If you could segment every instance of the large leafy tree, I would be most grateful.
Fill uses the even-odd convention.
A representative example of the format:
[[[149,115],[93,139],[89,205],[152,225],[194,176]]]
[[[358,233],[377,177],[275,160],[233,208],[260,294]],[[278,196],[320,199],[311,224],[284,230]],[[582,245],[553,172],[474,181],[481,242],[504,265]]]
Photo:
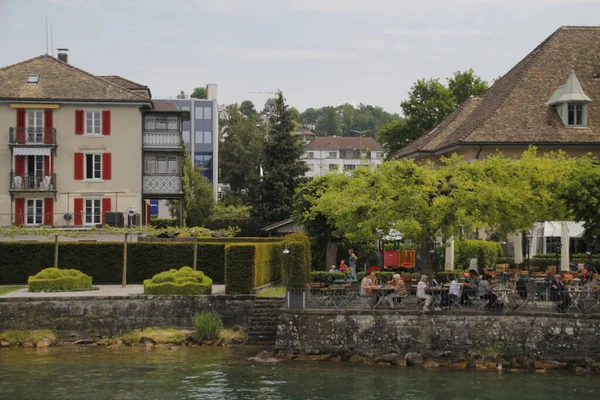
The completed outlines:
[[[207,92],[205,87],[196,87],[190,96],[191,98],[202,99],[206,99],[207,97]]]
[[[321,108],[321,115],[316,124],[315,130],[319,135],[326,136],[339,136],[341,131],[340,126],[341,118],[337,108],[329,106]]]
[[[399,150],[415,139],[416,139],[416,132],[409,129],[405,120],[398,121],[393,121],[382,126],[381,130],[377,132],[376,137],[377,141],[384,146],[388,157],[392,156]]]
[[[453,76],[448,79],[448,87],[454,95],[457,107],[462,104],[472,95],[476,96],[483,94],[488,88],[488,83],[475,74],[472,68],[464,72],[458,71],[454,72]]]
[[[243,100],[239,107],[239,112],[240,112],[244,115],[249,118],[254,118],[257,114],[254,103],[252,101],[248,100]]]
[[[221,177],[222,182],[230,184],[232,193],[240,199],[259,179],[261,158],[264,146],[264,134],[258,124],[258,115],[250,113],[246,115],[237,105],[231,105],[227,107],[229,118],[223,125],[223,142],[219,145]],[[246,112],[251,109],[245,107]]]
[[[268,139],[264,148],[264,157],[262,161],[263,175],[259,183],[251,191],[256,214],[262,222],[266,224],[282,220],[290,217],[292,213],[292,204],[294,192],[299,185],[305,181],[304,174],[308,169],[305,163],[299,159],[304,150],[297,135],[293,133],[294,125],[289,111],[289,107],[285,102],[283,95],[280,90],[274,102],[274,113],[270,118]]]

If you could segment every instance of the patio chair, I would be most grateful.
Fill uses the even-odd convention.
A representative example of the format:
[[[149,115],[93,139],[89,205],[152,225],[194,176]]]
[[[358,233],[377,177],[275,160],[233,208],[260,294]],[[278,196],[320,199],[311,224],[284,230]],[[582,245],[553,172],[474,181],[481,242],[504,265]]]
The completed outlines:
[[[20,190],[22,187],[23,178],[20,176],[14,176],[13,179],[13,189],[16,190]]]
[[[44,177],[41,183],[40,184],[40,189],[43,190],[50,190],[52,189],[52,185],[51,181],[52,177],[50,176],[44,176]]]

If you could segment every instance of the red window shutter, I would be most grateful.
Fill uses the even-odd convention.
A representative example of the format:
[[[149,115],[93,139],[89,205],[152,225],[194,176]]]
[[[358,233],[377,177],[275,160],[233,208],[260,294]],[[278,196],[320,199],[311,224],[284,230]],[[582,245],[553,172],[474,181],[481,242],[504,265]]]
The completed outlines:
[[[111,153],[103,153],[102,156],[102,179],[105,180],[111,180],[112,172],[111,160],[112,158]]]
[[[26,123],[26,110],[24,109],[17,109],[17,113],[16,130],[17,138],[16,138],[18,143],[22,144],[26,142],[26,131],[25,127]]]
[[[111,199],[109,198],[102,198],[102,224],[106,224],[106,212],[110,212],[111,210]]]
[[[83,207],[84,209],[83,202],[83,198],[75,198],[74,201],[74,225],[83,225],[83,211],[84,213]]]
[[[75,134],[78,135],[83,135],[84,133],[84,111],[82,110],[76,110],[75,113]]]
[[[24,225],[25,217],[25,199],[21,198],[17,198],[16,200],[15,198],[15,224],[20,226]]]
[[[51,173],[50,168],[50,164],[49,159],[50,161],[50,156],[44,156],[43,163],[43,173],[45,177]]]
[[[45,109],[44,114],[44,128],[45,126],[44,135],[44,143],[47,144],[53,144],[53,110],[51,109]]]
[[[15,158],[15,175],[18,176],[23,176],[25,172],[25,157],[27,156],[14,156]]]
[[[52,198],[45,198],[44,201],[44,222],[43,220],[44,225],[54,226],[53,221],[54,223],[53,216],[53,211],[54,199]]]
[[[102,134],[105,135],[110,135],[111,133],[111,112],[108,110],[103,110],[102,113]]]
[[[84,176],[84,154],[79,152],[75,152],[77,153],[74,153],[74,179],[77,180],[83,180]]]

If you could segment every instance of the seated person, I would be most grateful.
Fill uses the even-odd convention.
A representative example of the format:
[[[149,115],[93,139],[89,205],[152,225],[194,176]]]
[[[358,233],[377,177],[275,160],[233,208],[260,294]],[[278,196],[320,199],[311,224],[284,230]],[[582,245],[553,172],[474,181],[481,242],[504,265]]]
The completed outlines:
[[[553,280],[550,285],[550,297],[551,301],[555,303],[557,308],[559,312],[564,313],[569,308],[570,304],[570,299],[568,294],[565,289],[566,287],[562,275],[556,274]]]
[[[332,273],[336,273],[341,272],[337,269],[336,265],[331,265],[329,270],[328,272]]]
[[[583,313],[587,313],[590,308],[593,304],[598,302],[598,298],[600,294],[600,286],[591,271],[584,277],[584,281],[583,288],[584,286],[584,291],[581,298],[582,308]]]
[[[450,282],[449,293],[449,297],[454,303],[459,302],[459,299],[461,299],[461,293],[462,285],[458,282],[456,278]]]
[[[497,297],[492,291],[491,286],[489,282],[490,276],[484,275],[482,279],[478,282],[477,293],[478,297],[483,300],[487,300],[488,302],[486,306],[486,310],[493,310],[496,306]]]
[[[472,274],[465,274],[465,281],[462,286],[462,293],[460,299],[460,305],[471,305],[473,297],[477,296],[477,285],[474,280]]]
[[[400,275],[401,274],[394,274],[392,279],[386,283],[391,286],[395,287],[395,291],[385,296],[390,306],[393,310],[395,307],[395,301],[400,302],[406,295],[406,288],[404,283]]]
[[[372,308],[375,304],[374,301],[376,301],[373,290],[376,286],[376,280],[375,273],[371,272],[369,275],[365,275],[361,282],[360,291],[360,296],[365,297],[369,297],[373,299],[369,302]]]
[[[430,307],[433,300],[432,296],[426,293],[429,288],[428,278],[426,275],[422,275],[419,282],[417,286],[417,290],[416,294],[417,298],[425,300],[424,302],[423,311],[428,312],[430,311],[429,307]]]
[[[339,268],[339,272],[344,273],[346,279],[351,278],[352,274],[350,267],[345,263],[345,260],[341,260]]]
[[[527,284],[525,280],[524,280],[519,272],[517,272],[512,276],[510,287],[516,291],[508,293],[508,297],[511,302],[513,306],[513,310],[518,308],[523,300],[527,299]]]

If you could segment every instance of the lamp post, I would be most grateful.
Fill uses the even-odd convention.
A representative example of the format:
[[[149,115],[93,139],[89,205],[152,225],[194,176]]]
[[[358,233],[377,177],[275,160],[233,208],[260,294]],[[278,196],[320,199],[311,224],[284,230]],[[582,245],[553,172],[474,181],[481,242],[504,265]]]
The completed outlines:
[[[123,264],[122,279],[122,287],[124,288],[126,287],[127,273],[127,241],[128,233],[125,233],[124,236]],[[132,207],[128,207],[128,223],[131,230],[131,235],[133,232],[133,219],[135,215],[135,209]]]
[[[531,271],[530,252],[530,246],[532,238],[532,236],[528,235],[525,236],[526,246],[526,252],[527,264],[527,268],[529,275],[531,275]]]

